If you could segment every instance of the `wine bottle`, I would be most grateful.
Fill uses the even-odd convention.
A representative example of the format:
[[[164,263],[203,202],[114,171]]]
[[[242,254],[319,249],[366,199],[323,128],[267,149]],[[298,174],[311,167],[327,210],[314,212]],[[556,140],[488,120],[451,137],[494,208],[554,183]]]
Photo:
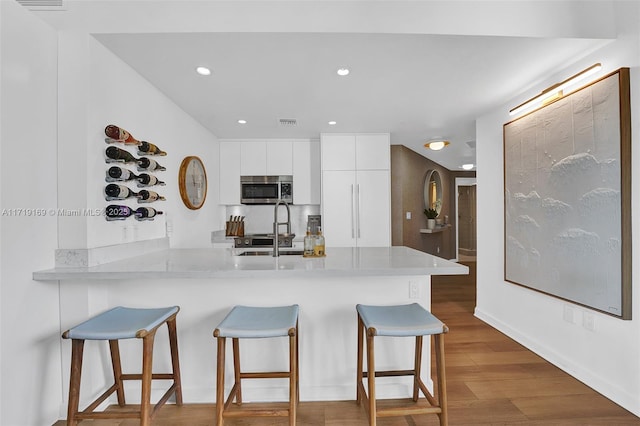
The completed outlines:
[[[145,141],[141,141],[140,145],[138,147],[138,154],[141,155],[154,155],[165,156],[168,154],[167,153],[163,151],[157,146],[151,143]]]
[[[139,207],[139,208],[135,210],[134,217],[135,219],[140,221],[147,220],[153,220],[153,219],[156,215],[160,215],[164,213],[162,212],[150,207]]]
[[[138,171],[144,171],[142,170],[151,171],[157,170],[158,171],[162,171],[166,170],[166,168],[162,166],[154,160],[150,159],[146,157],[143,157],[138,160],[137,161],[138,167]]]
[[[124,220],[135,213],[130,207],[124,205],[108,205],[105,210],[106,221]]]
[[[159,200],[164,202],[165,198],[157,193],[157,192],[146,190],[141,190],[137,195],[139,204],[140,203],[150,203]]]
[[[136,175],[129,170],[117,166],[113,166],[108,169],[106,174],[105,181],[109,182],[122,181],[127,181],[141,178],[137,175]]]
[[[105,129],[105,135],[108,137],[104,139],[106,143],[122,142],[128,145],[139,145],[140,141],[136,140],[130,133],[123,129],[117,126],[113,125],[107,125]]]
[[[105,149],[106,159],[106,163],[116,162],[133,163],[139,161],[132,154],[127,151],[114,146],[110,146]]]
[[[137,186],[140,187],[147,187],[156,185],[163,186],[165,185],[165,182],[159,180],[154,176],[146,173],[142,173],[135,178],[139,181],[138,182]]]
[[[122,200],[126,199],[130,197],[136,197],[139,195],[131,190],[126,186],[112,183],[105,186],[105,198],[107,201],[116,200]]]

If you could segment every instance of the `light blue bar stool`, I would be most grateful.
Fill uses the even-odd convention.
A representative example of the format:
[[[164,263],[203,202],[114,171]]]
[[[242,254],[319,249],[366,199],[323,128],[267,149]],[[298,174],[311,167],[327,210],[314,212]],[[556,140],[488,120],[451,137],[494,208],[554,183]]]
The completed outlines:
[[[298,370],[298,305],[275,307],[259,307],[235,306],[227,315],[214,331],[213,335],[217,338],[217,371],[216,394],[216,410],[217,426],[223,426],[225,417],[248,417],[255,416],[266,417],[270,416],[289,417],[289,425],[296,425],[296,407],[299,400]],[[239,338],[271,338],[289,336],[289,372],[242,372],[240,366]],[[289,409],[252,409],[230,410],[230,404],[235,399],[237,405],[242,405],[241,379],[259,379],[262,378],[289,378]],[[234,366],[234,384],[226,401],[224,397],[225,354],[226,338],[232,338]]]
[[[176,405],[182,405],[182,395],[177,340],[176,317],[180,307],[172,307],[145,309],[121,307],[115,307],[84,322],[64,332],[62,338],[72,339],[72,352],[67,426],[75,426],[80,419],[139,418],[141,426],[148,426],[157,410],[175,393]],[[109,340],[114,378],[114,384],[86,408],[83,412],[78,411],[84,344],[85,340]],[[93,411],[115,391],[119,406],[126,406],[123,380],[141,380],[142,385],[140,411],[119,412],[95,412]],[[172,374],[152,374],[153,343],[157,329],[165,322],[168,328],[172,365]],[[143,339],[142,374],[122,374],[118,340],[134,338]],[[173,383],[156,405],[152,408],[150,402],[152,379],[173,380]]]
[[[447,426],[448,420],[445,375],[443,334],[448,332],[448,327],[416,302],[412,304],[384,306],[357,305],[358,323],[357,376],[357,404],[365,400],[369,419],[369,426],[376,426],[377,417],[385,417],[422,414],[438,414],[441,426]],[[375,371],[374,340],[375,336],[408,337],[416,337],[415,347],[414,370]],[[391,376],[414,376],[413,401],[418,402],[419,390],[423,393],[430,405],[426,407],[411,405],[406,407],[380,408],[376,407],[375,377],[388,377]],[[422,341],[423,336],[434,335],[437,378],[437,398],[429,392],[421,378]],[[363,337],[366,330],[367,340],[367,372],[363,372]],[[364,390],[363,377],[368,379],[368,393]]]

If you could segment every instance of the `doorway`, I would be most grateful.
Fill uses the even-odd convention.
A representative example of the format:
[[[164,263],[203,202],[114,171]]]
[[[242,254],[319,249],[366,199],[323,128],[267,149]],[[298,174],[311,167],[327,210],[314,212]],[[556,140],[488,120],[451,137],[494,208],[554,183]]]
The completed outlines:
[[[456,216],[457,220],[456,233],[456,260],[475,260],[477,252],[476,227],[476,178],[455,178],[456,195]]]

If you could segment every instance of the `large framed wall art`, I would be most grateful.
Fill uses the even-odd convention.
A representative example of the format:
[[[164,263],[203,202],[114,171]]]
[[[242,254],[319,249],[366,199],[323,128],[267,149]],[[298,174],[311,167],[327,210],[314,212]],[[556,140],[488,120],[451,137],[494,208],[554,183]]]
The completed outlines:
[[[585,87],[504,125],[504,201],[505,249],[504,280],[624,319],[631,319],[631,130],[629,68],[622,68]]]

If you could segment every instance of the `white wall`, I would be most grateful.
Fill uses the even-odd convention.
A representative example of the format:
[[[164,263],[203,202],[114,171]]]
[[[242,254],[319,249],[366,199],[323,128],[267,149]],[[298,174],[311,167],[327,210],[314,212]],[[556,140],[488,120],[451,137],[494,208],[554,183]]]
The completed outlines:
[[[635,414],[640,415],[640,314],[639,274],[633,273],[633,321],[624,321],[504,281],[503,272],[504,251],[503,246],[503,186],[502,125],[509,121],[508,110],[554,83],[563,79],[599,61],[604,65],[603,75],[621,67],[631,67],[632,133],[635,140],[640,133],[640,72],[640,54],[638,28],[640,13],[636,2],[628,2],[617,6],[618,27],[621,32],[618,40],[585,58],[567,58],[567,62],[573,64],[526,93],[477,120],[477,197],[478,225],[477,316]],[[640,150],[632,149],[632,187],[637,189],[640,184]],[[595,331],[590,331],[581,324],[584,313],[595,317]],[[633,219],[633,241],[638,241],[638,214]],[[573,313],[574,321],[569,323],[562,318],[566,308]],[[640,199],[633,197],[632,211],[640,211]],[[633,266],[640,265],[639,253],[636,249],[633,254]]]
[[[59,160],[60,208],[102,209],[109,204],[124,204],[135,209],[142,205],[133,200],[110,202],[104,200],[105,173],[109,166],[104,160],[104,151],[108,146],[104,141],[104,127],[109,124],[115,124],[129,131],[136,139],[149,141],[167,152],[167,156],[153,157],[168,170],[152,173],[167,185],[149,188],[164,196],[167,200],[143,205],[153,207],[165,213],[153,221],[138,222],[131,218],[124,221],[107,222],[103,216],[59,217],[61,248],[90,248],[164,237],[167,233],[166,227],[168,223],[172,247],[210,247],[210,233],[220,221],[220,210],[218,206],[218,139],[179,108],[163,94],[87,33],[60,32],[60,75],[61,99],[59,104],[61,153]],[[188,210],[182,202],[177,185],[178,172],[182,159],[189,155],[200,156],[207,169],[209,181],[207,199],[202,209],[195,211]],[[115,145],[137,155],[137,151],[122,144]],[[135,191],[139,190],[135,184],[128,183],[129,188]],[[134,166],[124,165],[135,173],[139,173]],[[78,179],[79,175],[86,175],[86,179]]]
[[[0,324],[1,328],[0,375],[0,424],[11,426],[50,425],[63,415],[63,385],[69,378],[61,373],[70,360],[61,357],[59,285],[54,282],[36,282],[31,279],[32,272],[53,267],[55,248],[88,248],[165,236],[165,218],[172,224],[171,247],[209,247],[211,230],[221,221],[218,201],[218,139],[177,107],[161,93],[86,33],[57,32],[14,1],[1,1],[1,81],[0,210],[4,212],[0,217]],[[168,185],[157,189],[168,199],[157,206],[168,214],[153,222],[138,223],[133,220],[108,224],[103,217],[66,217],[51,213],[50,209],[100,209],[106,206],[103,194],[106,165],[104,161],[104,126],[112,123],[120,125],[139,138],[155,143],[170,154],[158,160],[168,169],[157,176]],[[177,186],[179,163],[188,155],[197,155],[204,161],[210,180],[207,202],[200,211],[190,211],[182,203]]]
[[[14,209],[47,209],[56,207],[56,80],[57,74],[56,51],[57,33],[13,1],[0,1],[1,63],[0,208],[5,213],[0,216],[1,238],[0,246],[1,356],[0,374],[1,380],[0,424],[10,426],[49,425],[58,418],[58,410],[62,400],[58,288],[57,283],[32,282],[31,271],[53,267],[53,252],[57,243],[55,215],[35,216],[23,211],[20,215]]]

